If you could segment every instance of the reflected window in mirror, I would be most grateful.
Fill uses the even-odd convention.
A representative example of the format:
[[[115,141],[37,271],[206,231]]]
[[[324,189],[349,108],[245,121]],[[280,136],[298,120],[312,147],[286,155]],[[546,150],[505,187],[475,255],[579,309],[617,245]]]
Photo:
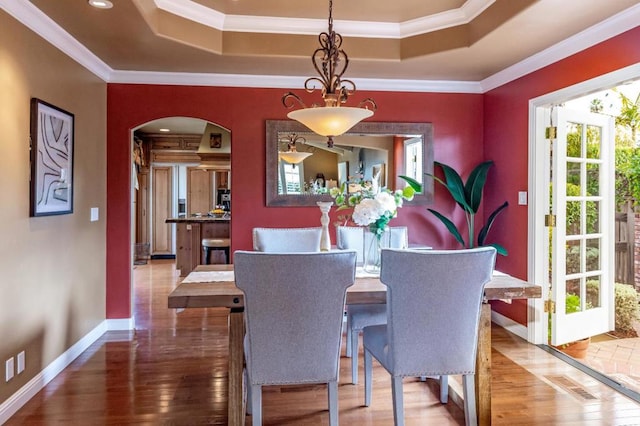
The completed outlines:
[[[404,175],[412,178],[420,182],[423,182],[422,159],[422,138],[411,138],[404,141],[404,166],[405,170]]]
[[[433,173],[432,125],[428,123],[382,123],[368,122],[360,123],[344,135],[335,138],[334,146],[330,149],[321,136],[315,135],[298,122],[287,120],[267,120],[266,175],[266,196],[267,206],[315,206],[316,201],[332,201],[328,194],[329,186],[370,182],[375,179],[380,186],[394,190],[403,188],[407,185],[398,175],[406,175],[424,183],[424,191],[416,196],[409,204],[423,205],[431,202],[433,194],[433,181],[423,173]],[[296,144],[297,151],[314,153],[293,167],[282,160],[281,155],[285,147],[281,143],[292,133],[303,136],[303,144]]]
[[[290,164],[284,161],[280,161],[278,185],[278,193],[294,195],[303,193],[304,185],[304,170],[302,164]]]

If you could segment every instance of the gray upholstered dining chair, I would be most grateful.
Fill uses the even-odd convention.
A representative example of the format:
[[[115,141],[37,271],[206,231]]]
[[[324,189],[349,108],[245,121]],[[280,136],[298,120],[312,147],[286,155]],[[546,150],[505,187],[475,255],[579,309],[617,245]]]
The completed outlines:
[[[481,307],[485,285],[491,280],[497,251],[492,247],[481,247],[473,249],[453,250],[404,251],[389,249],[382,249],[381,280],[387,287],[387,324],[365,327],[363,334],[365,377],[365,405],[370,406],[372,387],[372,358],[376,358],[391,375],[395,425],[404,425],[402,378],[408,376],[437,376],[461,374],[463,378],[463,394],[466,425],[477,425],[475,393],[474,389],[478,330]]]
[[[347,306],[346,339],[346,356],[351,358],[352,384],[358,384],[358,341],[360,333],[365,326],[381,324],[386,323],[386,304],[360,304]],[[338,226],[336,230],[336,245],[338,249],[355,249],[358,254],[358,264],[362,264],[364,257],[364,251],[374,236],[363,227],[345,226]],[[383,247],[406,249],[408,245],[408,227],[390,227],[384,238]]]
[[[356,251],[339,251],[304,253],[265,253],[253,251],[235,251],[234,256],[235,284],[245,293],[245,318],[246,324],[245,355],[249,402],[247,407],[254,426],[262,424],[262,386],[307,383],[328,383],[329,417],[331,425],[338,425],[338,404],[337,387],[342,329],[342,315],[344,308],[347,288],[353,285],[355,279]]]
[[[265,252],[313,252],[320,251],[320,246],[322,227],[296,228],[259,228],[253,228],[253,250]]]

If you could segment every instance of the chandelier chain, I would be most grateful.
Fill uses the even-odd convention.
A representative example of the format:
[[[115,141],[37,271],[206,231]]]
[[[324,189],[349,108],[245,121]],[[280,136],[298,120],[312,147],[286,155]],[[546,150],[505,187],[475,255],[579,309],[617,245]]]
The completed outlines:
[[[329,3],[329,14],[328,23],[329,33],[331,33],[333,28],[332,8],[332,0],[330,0]]]

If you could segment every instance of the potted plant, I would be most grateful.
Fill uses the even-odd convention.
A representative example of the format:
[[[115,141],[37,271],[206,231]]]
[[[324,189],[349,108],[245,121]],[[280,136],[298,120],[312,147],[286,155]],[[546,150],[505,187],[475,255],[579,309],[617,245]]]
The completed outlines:
[[[574,358],[580,359],[586,357],[587,351],[591,338],[587,337],[576,341],[570,342],[553,347]],[[581,308],[580,296],[572,293],[566,294],[565,305],[565,311],[567,314],[579,312]],[[549,315],[548,326],[548,343],[551,344],[551,315]]]
[[[444,181],[433,174],[426,174],[445,187],[459,206],[464,210],[467,224],[468,238],[466,242],[458,227],[449,219],[434,209],[427,209],[440,220],[459,243],[466,248],[470,248],[489,245],[495,247],[498,253],[507,256],[507,251],[503,246],[494,243],[486,244],[487,235],[498,214],[508,206],[507,200],[492,212],[478,233],[476,243],[474,241],[476,226],[475,219],[481,202],[488,171],[494,161],[484,161],[473,169],[465,184],[458,172],[448,165],[435,161],[435,166],[440,167],[444,173]],[[406,176],[399,176],[419,193],[423,186],[415,180]]]

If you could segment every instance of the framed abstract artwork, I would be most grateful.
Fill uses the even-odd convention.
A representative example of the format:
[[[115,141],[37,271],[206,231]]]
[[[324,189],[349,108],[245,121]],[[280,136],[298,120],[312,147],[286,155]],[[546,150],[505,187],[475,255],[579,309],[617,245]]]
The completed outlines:
[[[30,184],[30,217],[38,216],[68,214],[73,212],[73,163],[74,141],[74,115],[70,113],[36,98],[31,98],[30,148],[31,173]]]

